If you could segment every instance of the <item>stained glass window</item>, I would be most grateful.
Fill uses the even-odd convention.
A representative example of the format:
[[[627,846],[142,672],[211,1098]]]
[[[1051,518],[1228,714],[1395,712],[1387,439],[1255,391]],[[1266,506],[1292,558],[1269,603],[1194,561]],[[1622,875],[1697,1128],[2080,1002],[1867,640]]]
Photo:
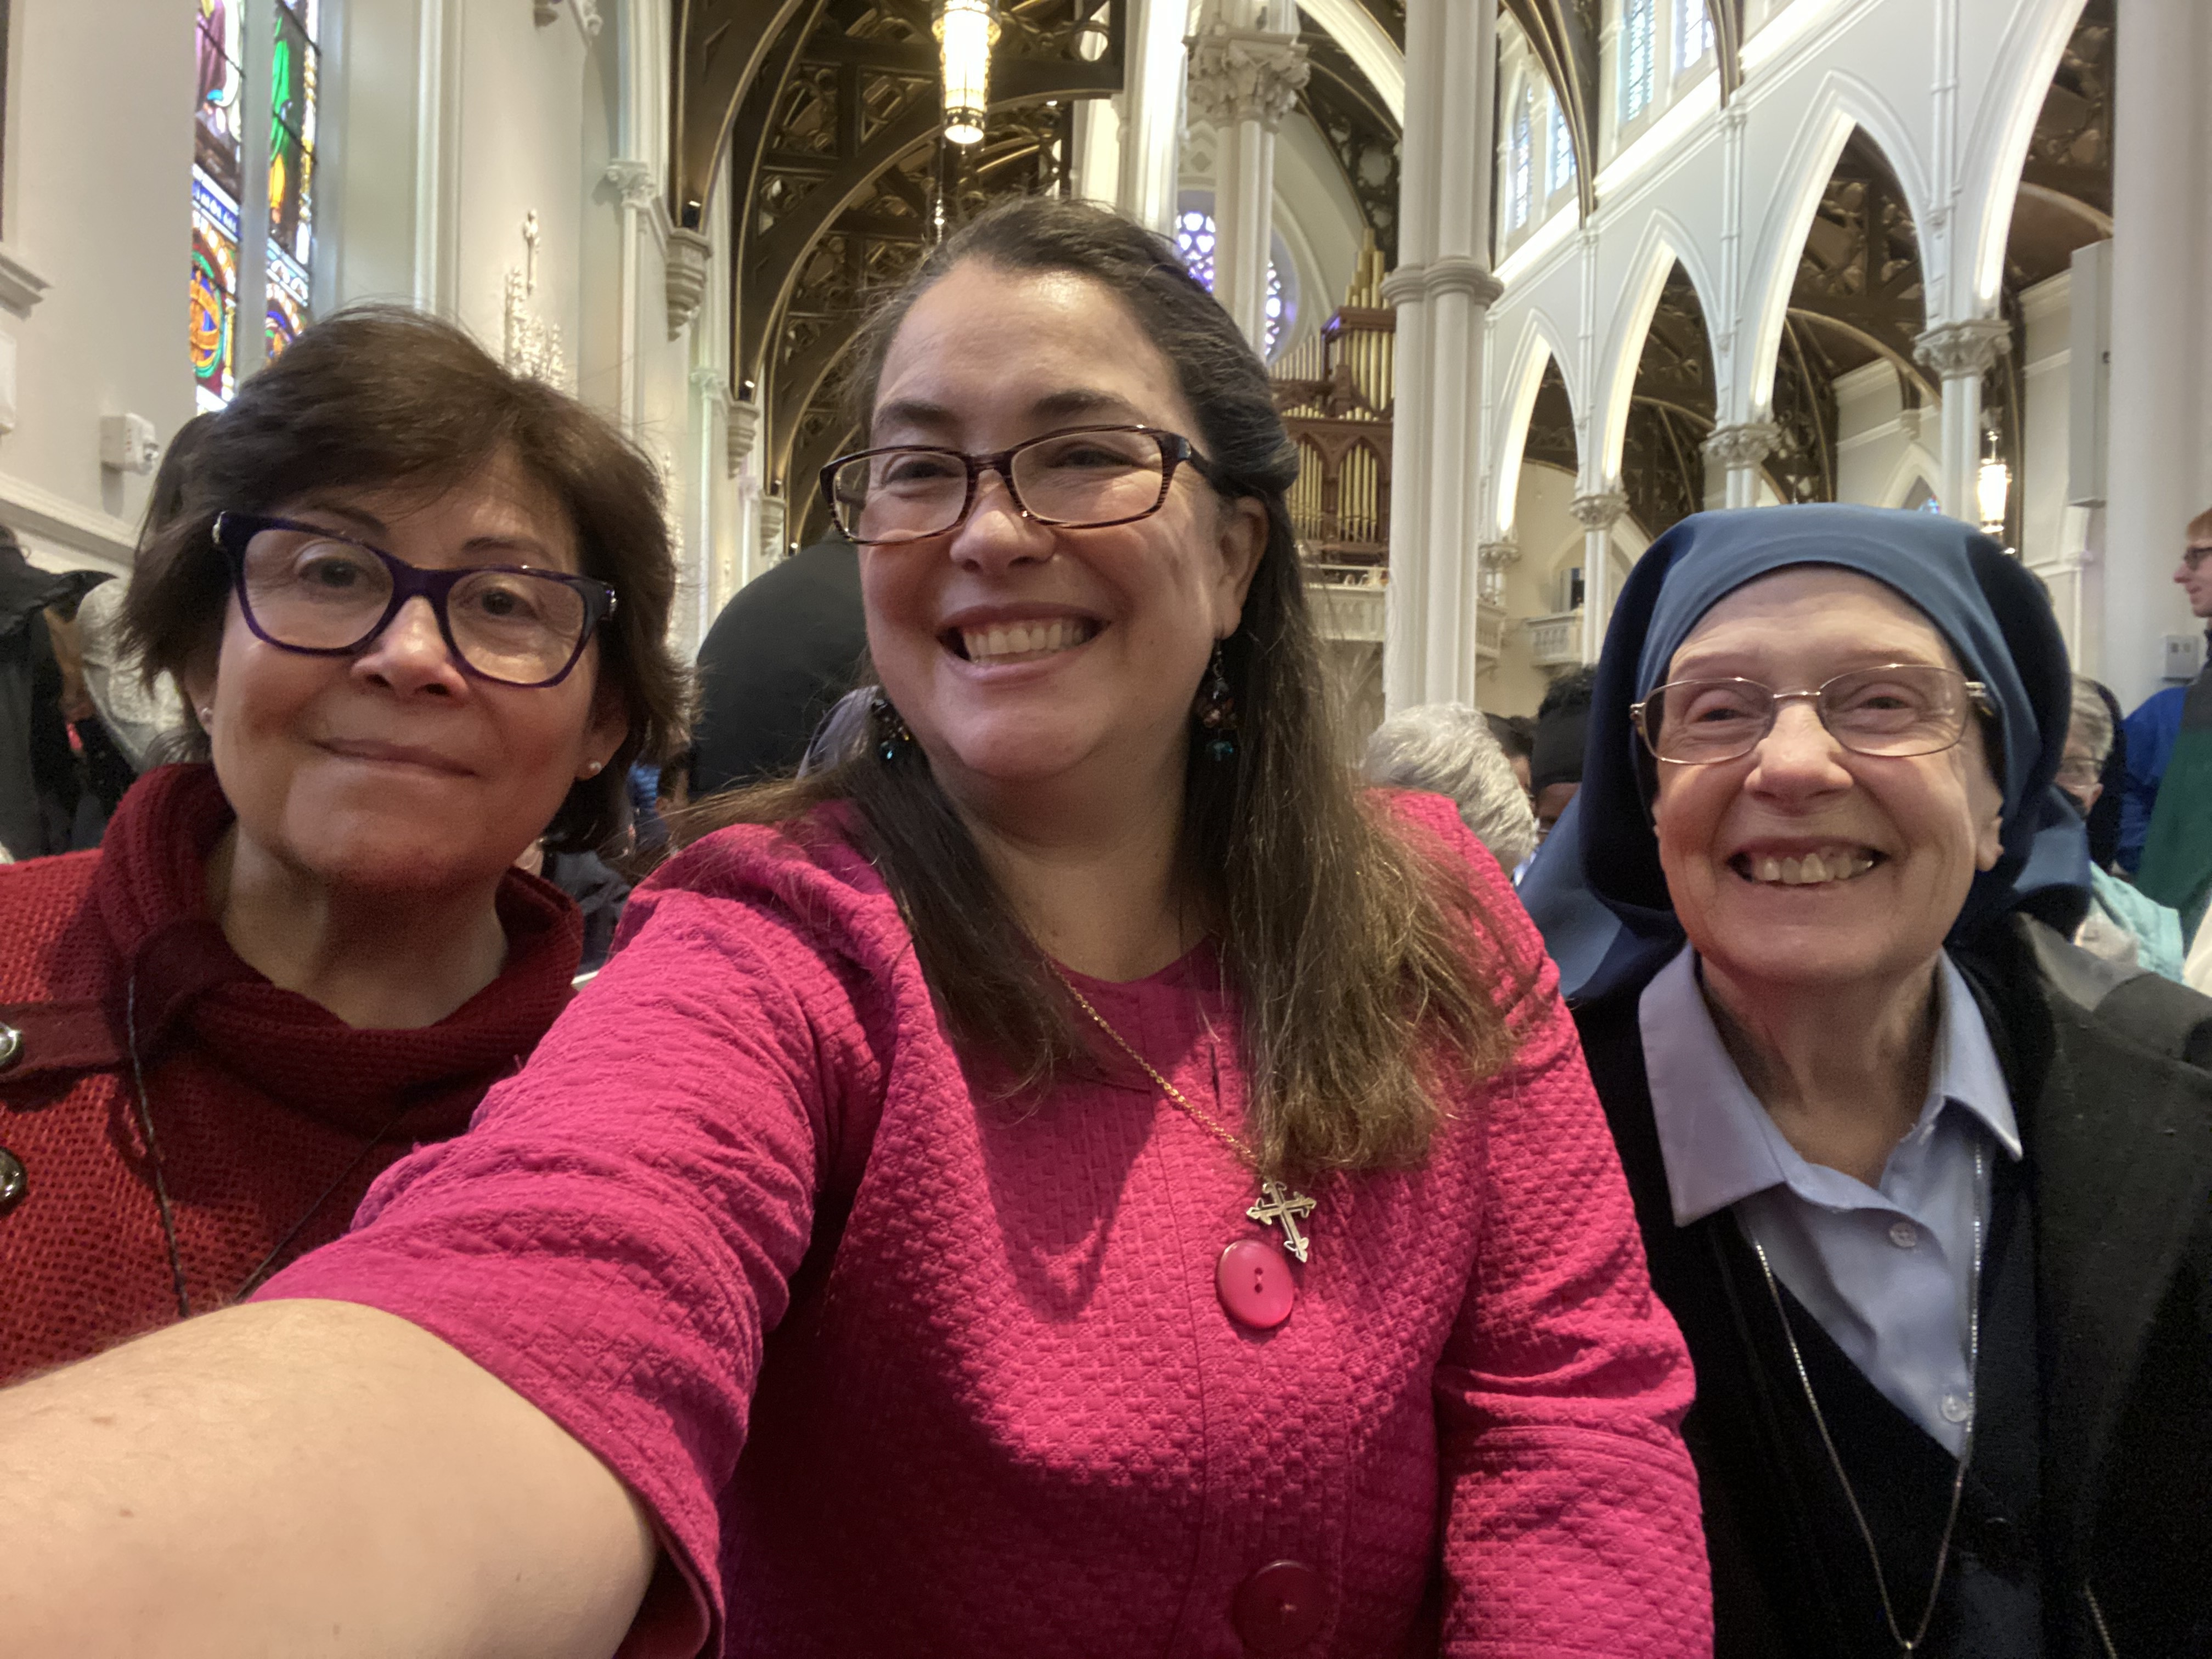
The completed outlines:
[[[1217,229],[1213,216],[1199,208],[1184,208],[1177,216],[1175,232],[1176,246],[1189,273],[1211,292],[1214,287]],[[1271,260],[1267,273],[1264,312],[1267,321],[1263,356],[1271,356],[1293,312],[1285,283],[1276,264]]]
[[[279,354],[310,320],[318,132],[319,27],[325,0],[274,0],[267,88],[248,84],[243,70],[242,27],[245,0],[197,0],[198,88],[196,112],[188,335],[198,404],[204,410],[222,407],[258,359]],[[242,225],[247,134],[266,121],[268,137],[266,234]],[[248,325],[241,347],[239,308],[243,275],[257,258],[266,295],[266,313],[258,331]]]
[[[1571,134],[1562,108],[1556,100],[1551,103],[1548,119],[1548,143],[1549,161],[1548,192],[1555,193],[1565,188],[1574,181],[1576,171]]]
[[[192,175],[192,240],[189,301],[189,345],[198,404],[202,410],[222,407],[234,389],[234,348],[239,231],[239,194],[242,173],[244,109],[239,0],[197,0],[198,83]]]
[[[1680,36],[1678,43],[1678,68],[1686,70],[1701,62],[1713,49],[1713,28],[1707,0],[1680,0]]]
[[[1515,113],[1509,145],[1508,179],[1508,230],[1518,230],[1528,222],[1531,208],[1533,164],[1531,120],[1525,99]]]
[[[1622,98],[1622,121],[1634,120],[1651,102],[1654,94],[1655,0],[1626,0],[1621,51],[1623,85]]]
[[[272,357],[282,351],[307,321],[319,70],[318,43],[321,0],[277,0],[271,81],[269,196],[270,228],[266,349]]]

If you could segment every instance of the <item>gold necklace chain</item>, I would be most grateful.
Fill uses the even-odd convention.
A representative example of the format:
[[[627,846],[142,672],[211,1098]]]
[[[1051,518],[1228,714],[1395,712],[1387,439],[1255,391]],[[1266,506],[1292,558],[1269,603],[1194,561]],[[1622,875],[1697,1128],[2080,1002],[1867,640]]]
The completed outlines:
[[[1227,1147],[1245,1166],[1261,1177],[1260,1200],[1247,1210],[1247,1216],[1264,1225],[1280,1225],[1285,1232],[1285,1248],[1301,1263],[1307,1261],[1311,1241],[1301,1231],[1298,1223],[1317,1206],[1315,1200],[1267,1176],[1255,1154],[1243,1140],[1194,1103],[1155,1068],[1090,1001],[1056,963],[1047,963],[1083,1012],[1148,1076],[1168,1099],[1194,1121]]]

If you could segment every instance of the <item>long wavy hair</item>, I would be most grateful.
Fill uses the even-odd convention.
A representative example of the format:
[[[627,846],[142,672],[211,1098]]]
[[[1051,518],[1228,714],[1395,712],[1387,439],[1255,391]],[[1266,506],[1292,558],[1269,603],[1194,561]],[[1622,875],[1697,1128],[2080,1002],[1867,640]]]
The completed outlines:
[[[1241,725],[1234,759],[1217,762],[1190,744],[1179,854],[1184,879],[1242,1014],[1239,1040],[1250,1079],[1247,1128],[1263,1167],[1275,1174],[1405,1165],[1424,1156],[1438,1121],[1443,1085],[1492,1072],[1510,1055],[1507,1011],[1518,988],[1488,982],[1500,957],[1465,881],[1445,857],[1401,833],[1386,805],[1361,795],[1342,754],[1285,499],[1299,465],[1261,364],[1232,321],[1163,240],[1100,207],[1033,197],[995,205],[942,243],[908,283],[875,313],[854,345],[848,389],[857,424],[866,431],[888,349],[916,297],[960,263],[976,258],[1012,272],[1068,271],[1090,278],[1129,310],[1173,369],[1227,494],[1249,495],[1267,509],[1268,539],[1223,662]],[[1048,1085],[1069,1063],[1096,1057],[1094,1036],[1020,923],[918,745],[887,762],[872,740],[824,771],[713,798],[694,809],[686,837],[733,823],[787,823],[829,800],[850,802],[864,845],[908,918],[923,969],[955,1041],[986,1051],[1012,1071],[1016,1094]]]

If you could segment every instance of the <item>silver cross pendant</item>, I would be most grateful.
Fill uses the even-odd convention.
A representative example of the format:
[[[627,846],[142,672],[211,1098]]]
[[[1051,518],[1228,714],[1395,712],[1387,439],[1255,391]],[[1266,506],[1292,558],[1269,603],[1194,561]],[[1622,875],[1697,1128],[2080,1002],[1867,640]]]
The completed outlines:
[[[1302,1264],[1307,1261],[1311,1241],[1300,1231],[1298,1221],[1314,1212],[1317,1201],[1309,1196],[1289,1190],[1273,1179],[1262,1182],[1261,1200],[1248,1209],[1248,1217],[1264,1225],[1279,1224],[1285,1233],[1285,1249]]]

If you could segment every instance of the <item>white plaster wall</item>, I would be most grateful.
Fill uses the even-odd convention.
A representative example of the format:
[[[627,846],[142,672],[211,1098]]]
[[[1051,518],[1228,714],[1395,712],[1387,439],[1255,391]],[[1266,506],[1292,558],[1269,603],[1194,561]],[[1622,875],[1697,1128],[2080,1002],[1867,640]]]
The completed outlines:
[[[2020,556],[2032,566],[2050,565],[2063,554],[2077,552],[2084,514],[2069,520],[2068,512],[2070,416],[2071,273],[2063,272],[2021,295],[2026,339],[2021,364],[2024,409],[2021,474],[2011,485],[2021,505]]]
[[[0,515],[42,565],[127,569],[149,481],[102,468],[98,454],[100,417],[131,411],[149,419],[164,442],[192,413],[192,390],[185,336],[193,106],[197,76],[191,9],[141,0],[14,0],[8,74],[6,166],[0,248],[50,285],[27,313],[0,308],[0,360],[14,346],[15,425],[0,437]]]
[[[1909,410],[1903,408],[1902,381],[1893,364],[1879,360],[1838,378],[1835,385],[1838,404],[1838,500],[1846,502],[1883,507],[1902,507],[1918,480],[1932,483],[1938,477],[1937,459],[1927,442],[1941,428],[1938,410],[1933,406]]]

